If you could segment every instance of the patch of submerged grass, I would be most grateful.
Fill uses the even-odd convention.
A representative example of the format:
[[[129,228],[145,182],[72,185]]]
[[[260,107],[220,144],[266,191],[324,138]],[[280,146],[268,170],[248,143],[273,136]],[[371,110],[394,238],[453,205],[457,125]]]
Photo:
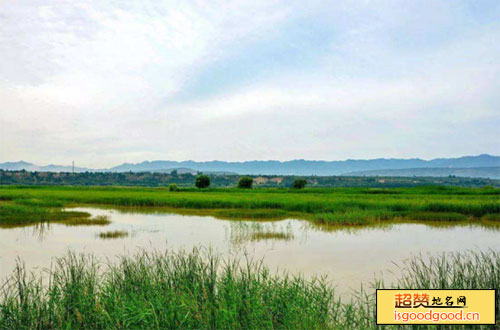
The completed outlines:
[[[287,241],[295,239],[290,224],[283,226],[278,223],[243,222],[235,222],[230,224],[231,230],[229,240],[235,247],[248,242],[254,242],[266,240],[283,240]]]
[[[104,215],[99,215],[101,216],[97,216],[90,218],[85,218],[81,217],[79,218],[75,218],[63,221],[62,224],[66,225],[67,226],[105,226],[110,224],[111,222],[108,217]]]
[[[366,225],[370,223],[368,219],[363,217],[353,216],[348,213],[319,213],[321,214],[316,214],[312,217],[313,221],[320,224],[337,225]]]
[[[293,239],[294,237],[291,233],[285,232],[263,231],[265,232],[256,232],[251,234],[251,241],[268,240],[283,240],[288,241]]]
[[[83,329],[138,328],[203,329],[376,329],[374,289],[362,292],[350,302],[343,302],[336,296],[332,287],[318,278],[307,280],[301,276],[274,275],[260,262],[241,263],[237,260],[223,260],[216,255],[195,250],[190,253],[147,253],[122,257],[117,264],[104,265],[93,256],[72,254],[56,260],[55,266],[49,274],[49,285],[44,285],[38,276],[26,272],[24,265],[19,263],[10,280],[0,288],[0,328],[61,329],[72,328]],[[402,277],[391,287],[427,289],[487,289],[500,287],[500,253],[495,251],[479,252],[472,252],[444,254],[433,258],[413,257],[402,266]],[[440,329],[466,329],[482,327],[442,325]],[[500,308],[500,296],[497,295],[497,314]],[[388,329],[401,329],[397,326],[387,326]],[[383,285],[382,281],[376,281],[377,286]]]
[[[112,231],[102,232],[97,235],[97,236],[102,239],[111,239],[124,238],[128,236],[130,234],[126,231],[114,230],[116,231]]]
[[[250,219],[251,220],[273,220],[284,219],[288,217],[288,212],[278,209],[222,209],[214,212],[214,216],[221,219],[244,220]]]

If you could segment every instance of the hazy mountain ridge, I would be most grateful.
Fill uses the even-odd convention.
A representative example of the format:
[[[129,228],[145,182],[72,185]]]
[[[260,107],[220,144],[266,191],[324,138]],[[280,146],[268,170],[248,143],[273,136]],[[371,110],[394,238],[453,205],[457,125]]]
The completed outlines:
[[[500,167],[483,167],[461,168],[437,168],[421,168],[399,169],[372,170],[366,171],[359,171],[344,173],[343,176],[378,176],[401,177],[409,177],[416,176],[420,177],[424,176],[433,177],[456,176],[458,177],[481,178],[500,179]]]
[[[52,172],[71,172],[73,169],[71,165],[67,166],[50,164],[49,165],[41,166],[31,163],[23,161],[17,162],[8,162],[0,163],[0,169],[5,170],[24,170],[29,171]],[[76,172],[95,171],[99,171],[93,169],[78,167],[74,167],[74,171]]]
[[[500,166],[500,157],[488,155],[480,155],[478,156],[469,156],[457,158],[441,158],[428,161],[416,158],[414,159],[388,159],[358,160],[332,161],[299,160],[283,161],[257,161],[235,162],[211,161],[204,162],[184,161],[180,162],[168,161],[147,161],[136,164],[125,164],[109,169],[111,171],[153,171],[166,168],[175,167],[182,167],[191,168],[198,171],[221,171],[234,172],[242,174],[285,175],[340,175],[347,172],[388,169],[392,169],[448,167],[460,168],[483,167],[493,167]]]
[[[198,171],[191,168],[177,167],[173,168],[164,169],[154,170],[154,172],[161,173],[171,173],[175,170],[178,174],[182,174],[189,173],[195,175],[199,172]],[[220,171],[204,171],[203,173],[207,174],[218,175],[237,175],[239,174],[234,172]],[[106,170],[106,172],[117,172],[115,171],[110,171]],[[144,172],[153,172],[151,171],[141,171]]]
[[[92,169],[75,167],[75,172],[94,172],[98,171],[107,172],[168,172],[174,169],[189,169],[193,171],[225,173],[276,175],[316,175],[320,176],[333,175],[342,175],[353,172],[383,170],[393,170],[427,168],[454,168],[459,169],[487,167],[500,167],[500,156],[484,155],[468,156],[456,158],[440,158],[431,160],[413,159],[384,159],[384,158],[365,160],[323,161],[305,160],[277,161],[254,161],[236,162],[214,161],[199,162],[191,161],[146,161],[136,164],[126,163],[107,169]],[[56,165],[39,166],[28,162],[14,162],[0,163],[0,169],[7,170],[49,171],[56,172],[71,172],[72,167]]]

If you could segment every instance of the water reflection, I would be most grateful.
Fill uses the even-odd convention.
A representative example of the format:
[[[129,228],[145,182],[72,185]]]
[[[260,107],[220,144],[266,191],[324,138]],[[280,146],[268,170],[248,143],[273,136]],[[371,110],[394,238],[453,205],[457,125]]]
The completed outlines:
[[[188,209],[165,207],[118,206],[98,205],[94,205],[91,207],[78,207],[68,208],[64,211],[79,213],[88,213],[90,210],[94,212],[90,218],[82,217],[70,218],[67,220],[60,220],[53,222],[36,223],[6,224],[0,223],[0,229],[12,229],[24,227],[36,227],[34,233],[39,230],[46,230],[50,228],[50,224],[62,224],[68,226],[106,226],[110,224],[109,215],[115,213],[126,215],[140,214],[147,215],[190,216],[208,217],[231,222],[240,221],[250,221],[259,223],[270,222],[276,222],[288,219],[284,216],[278,216],[267,219],[244,217],[242,219],[233,217],[232,213],[238,214],[245,213],[238,209],[237,211],[223,209],[214,213],[212,210],[196,209]],[[487,230],[500,231],[500,221],[491,220],[485,219],[478,219],[471,221],[456,221],[412,220],[395,218],[390,220],[382,220],[365,224],[331,224],[319,223],[302,220],[309,229],[327,232],[347,232],[353,234],[365,232],[367,230],[390,230],[394,225],[407,224],[418,224],[436,228],[473,227],[479,227]],[[270,234],[269,239],[277,238]],[[267,235],[261,235],[263,240]],[[249,214],[253,210],[247,210]]]
[[[250,242],[267,241],[289,241],[295,238],[292,227],[290,223],[274,222],[269,223],[233,221],[229,223],[229,231],[227,239],[234,248],[236,248],[247,244]]]
[[[97,237],[104,240],[109,239],[118,239],[125,238],[129,236],[129,232],[127,231],[119,230],[115,230],[113,231],[106,231],[98,233],[96,236]]]
[[[179,249],[189,250],[196,246],[207,246],[226,256],[248,256],[256,260],[262,259],[271,270],[284,270],[309,276],[327,274],[332,282],[337,284],[341,294],[358,288],[361,283],[369,284],[378,274],[384,271],[384,279],[388,282],[399,273],[392,262],[400,263],[413,254],[431,254],[472,249],[500,249],[500,232],[497,227],[471,223],[454,225],[439,223],[426,224],[409,222],[401,223],[381,223],[370,226],[320,226],[306,221],[289,219],[263,222],[227,220],[186,212],[182,215],[163,209],[119,208],[91,208],[85,207],[72,210],[88,212],[97,220],[106,217],[111,222],[104,226],[69,226],[59,223],[47,223],[26,227],[0,229],[0,282],[14,269],[16,257],[25,260],[28,267],[49,267],[53,257],[65,255],[68,251],[92,253],[99,257],[112,259],[119,255],[136,252],[140,249],[150,250]],[[107,232],[126,232],[128,236],[112,239],[101,239],[99,234]],[[387,273],[388,268],[395,274]]]

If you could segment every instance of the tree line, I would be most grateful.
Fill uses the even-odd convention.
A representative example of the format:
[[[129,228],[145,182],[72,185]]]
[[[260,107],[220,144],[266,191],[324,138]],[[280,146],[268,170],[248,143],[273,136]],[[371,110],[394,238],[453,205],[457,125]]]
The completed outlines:
[[[251,178],[251,187],[284,187],[289,188],[294,187],[299,188],[302,184],[307,187],[408,187],[422,185],[450,185],[472,187],[478,187],[489,186],[500,187],[500,180],[477,178],[447,177],[358,177],[336,176],[303,176],[251,175],[245,176],[230,174],[228,175],[180,173],[175,172],[169,173],[134,172],[84,172],[78,173],[62,172],[10,171],[0,170],[0,185],[69,185],[92,186],[135,186],[164,187],[174,184],[178,187],[195,187],[196,178],[203,174],[209,178],[209,187],[235,187],[246,188]]]

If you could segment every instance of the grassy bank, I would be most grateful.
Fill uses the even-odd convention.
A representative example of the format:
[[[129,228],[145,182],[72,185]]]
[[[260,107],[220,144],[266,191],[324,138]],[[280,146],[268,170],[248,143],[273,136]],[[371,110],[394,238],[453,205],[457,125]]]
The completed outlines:
[[[88,212],[70,211],[63,210],[63,204],[52,200],[40,200],[22,197],[0,203],[0,228],[16,227],[21,226],[26,226],[49,222],[54,222],[70,226],[96,225],[100,226],[104,226],[111,223],[106,217],[102,216],[92,217]]]
[[[122,257],[117,264],[103,264],[91,256],[70,254],[56,261],[45,287],[38,275],[29,275],[20,263],[8,282],[2,287],[0,299],[0,329],[31,328],[64,329],[68,328],[91,329],[127,328],[216,329],[263,329],[286,328],[315,329],[376,329],[373,289],[363,292],[351,301],[343,301],[338,298],[329,284],[322,280],[271,274],[269,270],[260,263],[240,263],[235,260],[223,260],[215,255],[194,250],[190,253],[146,253],[130,257]],[[426,260],[419,257],[411,258],[403,267],[402,277],[393,287],[408,288],[475,289],[500,287],[500,252],[489,251],[448,254]],[[377,286],[384,285],[379,280]]]
[[[255,189],[251,190],[231,189],[219,189],[203,190],[185,189],[174,193],[161,188],[120,188],[98,187],[24,187],[0,186],[0,223],[15,223],[45,221],[50,218],[59,219],[66,217],[83,217],[83,214],[71,214],[60,209],[64,206],[80,204],[97,204],[114,206],[171,208],[181,210],[196,210],[205,215],[211,215],[224,219],[282,219],[287,217],[300,218],[323,224],[362,225],[383,221],[417,221],[426,222],[445,221],[463,223],[474,221],[491,224],[497,223],[500,218],[500,189],[488,188],[428,187],[381,189],[354,188],[310,189],[299,190],[287,189]]]
[[[0,226],[5,225],[5,226],[26,225],[44,222],[54,222],[71,223],[71,220],[75,220],[75,222],[90,221],[90,214],[85,212],[63,211],[60,207],[36,205],[24,205],[21,203],[25,200],[20,199],[13,202],[0,204]]]

